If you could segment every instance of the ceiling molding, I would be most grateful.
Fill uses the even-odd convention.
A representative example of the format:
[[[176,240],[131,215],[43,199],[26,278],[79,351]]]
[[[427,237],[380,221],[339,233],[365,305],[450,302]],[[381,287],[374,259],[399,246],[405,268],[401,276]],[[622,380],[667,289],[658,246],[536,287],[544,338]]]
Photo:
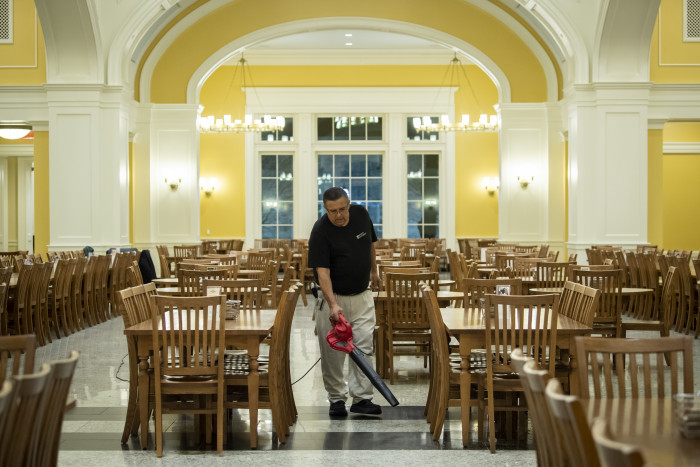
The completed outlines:
[[[681,154],[700,155],[700,142],[663,142],[663,154]]]
[[[270,49],[264,50],[252,48],[247,50],[245,54],[248,61],[254,66],[317,65],[322,66],[345,65],[447,65],[454,55],[453,51],[444,48],[440,50],[423,51],[392,49],[301,49]],[[239,57],[236,56],[225,63],[224,66],[234,66],[238,64]],[[473,64],[469,59],[463,59],[464,64]]]

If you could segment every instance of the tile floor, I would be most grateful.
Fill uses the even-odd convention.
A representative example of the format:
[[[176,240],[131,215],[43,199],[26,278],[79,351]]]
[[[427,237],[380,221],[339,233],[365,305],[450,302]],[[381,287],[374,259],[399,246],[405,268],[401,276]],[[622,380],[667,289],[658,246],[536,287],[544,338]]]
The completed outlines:
[[[114,319],[37,349],[36,364],[65,357],[72,348],[82,352],[70,391],[78,406],[66,414],[60,444],[59,465],[135,465],[143,462],[193,466],[201,464],[213,465],[234,460],[246,465],[270,463],[311,466],[334,464],[382,465],[393,463],[407,465],[446,464],[455,463],[481,465],[537,465],[531,431],[523,441],[499,441],[497,454],[490,454],[486,445],[480,445],[476,439],[475,422],[470,428],[470,446],[461,448],[462,433],[458,410],[450,409],[444,433],[439,442],[432,441],[423,411],[427,390],[427,374],[422,359],[402,356],[397,363],[399,378],[391,388],[402,405],[392,409],[378,393],[374,401],[384,406],[382,417],[350,415],[347,419],[333,420],[329,419],[327,396],[323,387],[320,364],[313,367],[294,387],[299,418],[287,443],[281,446],[273,434],[269,411],[261,410],[259,424],[259,449],[251,450],[248,446],[249,421],[247,411],[235,411],[228,432],[228,438],[223,455],[217,456],[215,448],[194,437],[192,416],[168,415],[164,416],[165,442],[163,459],[155,458],[152,421],[147,449],[143,451],[136,436],[125,445],[120,445],[128,394],[127,352],[121,319]],[[313,332],[312,306],[304,307],[300,300],[295,316],[291,342],[292,378],[301,378],[319,358],[318,340]],[[695,388],[699,389],[700,340],[694,340]]]

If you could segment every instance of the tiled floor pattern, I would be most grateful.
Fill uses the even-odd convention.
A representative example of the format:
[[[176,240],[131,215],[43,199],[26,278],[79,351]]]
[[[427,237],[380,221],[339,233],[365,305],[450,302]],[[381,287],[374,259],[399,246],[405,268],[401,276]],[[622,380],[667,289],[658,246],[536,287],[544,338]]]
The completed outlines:
[[[416,465],[457,463],[471,465],[537,465],[531,431],[522,441],[499,441],[497,454],[490,454],[486,445],[478,443],[474,421],[470,428],[468,448],[463,448],[461,442],[462,433],[458,409],[450,409],[444,433],[438,442],[432,441],[423,411],[427,390],[427,370],[423,368],[423,360],[411,357],[398,358],[399,377],[391,389],[402,404],[393,409],[377,394],[374,401],[385,407],[381,417],[351,415],[346,419],[330,420],[319,364],[293,386],[300,416],[286,445],[279,444],[273,433],[269,411],[261,410],[259,424],[259,448],[251,451],[248,444],[249,427],[247,411],[234,411],[227,433],[228,437],[224,454],[218,457],[214,447],[195,438],[192,416],[166,415],[164,421],[165,456],[160,460],[155,458],[152,420],[147,449],[142,451],[138,438],[134,437],[125,445],[120,444],[127,402],[129,374],[126,359],[126,347],[121,319],[114,319],[38,349],[36,360],[37,368],[42,362],[65,357],[72,348],[81,352],[71,391],[78,407],[66,414],[60,446],[59,465],[136,465],[145,461],[150,464],[187,465],[230,463],[232,457],[246,465],[270,463],[311,466],[334,464],[380,465],[393,464]],[[295,316],[291,342],[292,378],[299,378],[318,360],[318,341],[313,332],[312,306],[304,307],[300,300]],[[694,375],[700,374],[700,340],[694,343]]]

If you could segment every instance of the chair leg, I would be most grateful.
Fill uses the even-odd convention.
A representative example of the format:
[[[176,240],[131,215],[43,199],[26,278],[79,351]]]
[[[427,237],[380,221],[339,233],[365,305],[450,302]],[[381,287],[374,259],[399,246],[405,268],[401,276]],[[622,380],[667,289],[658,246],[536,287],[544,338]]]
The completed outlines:
[[[155,421],[156,443],[156,453],[157,457],[163,457],[163,444],[162,421],[162,406],[161,395],[157,393],[156,398],[156,412]]]

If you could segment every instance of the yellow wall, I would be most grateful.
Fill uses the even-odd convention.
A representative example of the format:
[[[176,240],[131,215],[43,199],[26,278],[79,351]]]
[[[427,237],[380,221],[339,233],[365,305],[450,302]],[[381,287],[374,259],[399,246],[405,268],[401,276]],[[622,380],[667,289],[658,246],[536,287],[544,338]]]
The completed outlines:
[[[18,222],[17,199],[17,176],[18,166],[16,157],[8,157],[8,209],[8,242],[17,245],[18,237]]]
[[[245,172],[244,139],[242,135],[201,134],[200,139],[200,178],[216,177],[220,185],[211,197],[200,195],[200,229],[202,237],[245,237]],[[456,236],[498,236],[498,196],[488,196],[481,183],[482,177],[498,177],[498,137],[496,133],[470,133],[456,135],[456,200]],[[250,67],[257,87],[276,86],[439,86],[443,83],[446,66],[334,66],[320,67],[316,66],[280,67]],[[245,96],[240,90],[238,77],[232,87],[232,77],[236,67],[224,66],[215,71],[204,85],[200,95],[200,102],[204,107],[202,115],[242,114],[245,104]],[[455,96],[457,115],[468,112],[473,118],[480,113],[491,111],[498,98],[496,87],[477,66],[466,66],[468,76],[479,100],[478,106],[469,90],[458,91]],[[274,105],[263,102],[270,110],[274,113]]]
[[[281,0],[267,0],[263,15],[259,2],[254,0],[240,0],[222,6],[196,22],[179,35],[159,60],[154,70],[150,85],[152,103],[174,103],[185,102],[187,83],[195,71],[207,57],[237,38],[266,27],[297,20],[328,17],[369,17],[402,21],[432,28],[452,35],[473,45],[492,59],[509,78],[513,102],[542,102],[546,100],[546,85],[542,68],[535,56],[517,36],[502,23],[475,6],[460,0],[436,0],[429,2],[417,0],[404,0],[398,9],[396,2],[379,2],[372,0],[359,0],[349,3],[330,2],[323,0],[299,0],[292,2]],[[139,67],[139,71],[149,55],[145,54]],[[139,98],[138,89],[135,97]]]
[[[683,42],[683,2],[679,0],[662,0],[659,11],[650,46],[650,80],[659,83],[700,83],[700,42]]]
[[[700,173],[700,154],[663,154],[663,248],[667,249],[690,250],[700,250],[700,202],[700,183],[698,182]],[[700,143],[700,123],[669,123],[664,126],[664,142],[691,142]]]
[[[34,2],[30,0],[14,0],[13,11],[13,28],[14,40],[12,44],[0,44],[0,85],[40,85],[46,82],[46,70],[44,40],[34,6]]]
[[[45,131],[35,132],[34,147],[34,204],[35,254],[38,253],[44,254],[48,252],[47,246],[50,242],[49,219],[49,134]]]

